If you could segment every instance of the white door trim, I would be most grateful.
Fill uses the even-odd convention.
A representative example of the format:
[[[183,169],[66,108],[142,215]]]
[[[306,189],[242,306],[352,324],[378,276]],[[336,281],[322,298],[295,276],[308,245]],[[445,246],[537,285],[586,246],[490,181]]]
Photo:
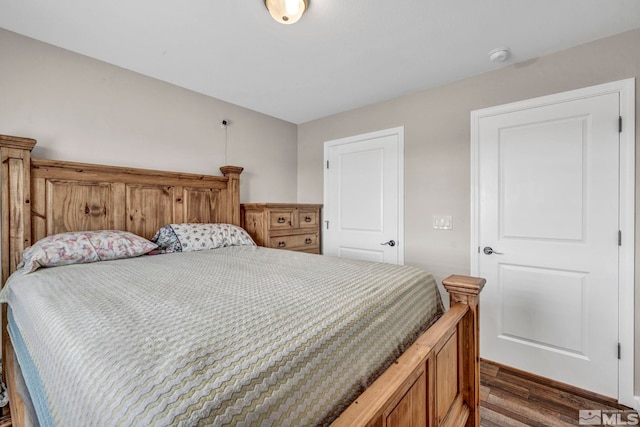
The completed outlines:
[[[328,206],[329,200],[327,191],[328,185],[328,177],[326,165],[329,157],[329,149],[333,147],[358,141],[396,135],[398,138],[398,223],[398,265],[404,265],[404,199],[404,126],[392,128],[343,138],[324,142],[323,181],[324,188],[323,195],[323,202],[325,207]],[[326,254],[325,239],[322,239],[322,252]],[[323,221],[323,228],[325,224]]]
[[[635,359],[634,344],[634,281],[635,233],[634,229],[635,219],[635,79],[632,78],[609,83],[474,111],[471,112],[471,267],[471,275],[478,274],[479,222],[479,182],[478,178],[479,166],[478,146],[479,140],[479,122],[481,118],[519,110],[612,93],[618,93],[620,97],[620,114],[623,121],[620,136],[620,166],[619,225],[622,236],[622,244],[619,251],[619,338],[621,346],[621,357],[619,363],[618,381],[619,387],[619,402],[630,407],[636,406],[634,395],[634,363]]]

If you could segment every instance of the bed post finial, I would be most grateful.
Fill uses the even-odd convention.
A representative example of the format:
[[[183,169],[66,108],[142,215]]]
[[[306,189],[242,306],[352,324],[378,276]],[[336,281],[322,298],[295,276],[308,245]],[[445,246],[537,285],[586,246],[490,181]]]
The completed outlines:
[[[241,222],[240,217],[240,175],[243,171],[243,167],[233,166],[222,166],[220,169],[224,176],[229,178],[228,191],[229,202],[227,204],[228,209],[227,214],[227,221],[232,224],[240,226]]]
[[[480,427],[480,364],[479,341],[479,295],[486,282],[483,278],[453,275],[443,280],[443,286],[450,295],[450,304],[461,303],[469,305],[469,310],[461,322],[459,342],[464,348],[462,364],[462,382],[461,393],[470,408],[470,412],[467,426]]]

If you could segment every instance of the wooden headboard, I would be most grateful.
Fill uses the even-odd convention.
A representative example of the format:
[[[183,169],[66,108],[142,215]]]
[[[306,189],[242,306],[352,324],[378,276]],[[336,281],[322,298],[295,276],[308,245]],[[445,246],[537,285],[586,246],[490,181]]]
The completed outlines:
[[[224,176],[212,176],[37,159],[31,158],[30,154],[37,141],[33,139],[0,135],[0,153],[2,168],[2,285],[16,268],[23,250],[34,242],[49,235],[63,232],[108,229],[126,230],[150,239],[160,227],[172,223],[195,222],[201,223],[210,222],[240,224],[239,176],[244,168],[228,166],[219,168]]]

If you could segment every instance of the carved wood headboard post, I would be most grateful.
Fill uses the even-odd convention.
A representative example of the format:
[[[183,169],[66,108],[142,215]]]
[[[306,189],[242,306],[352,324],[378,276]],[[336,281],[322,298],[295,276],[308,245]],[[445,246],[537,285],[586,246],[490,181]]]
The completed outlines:
[[[1,253],[2,287],[9,276],[16,268],[23,250],[31,244],[31,236],[30,193],[31,189],[30,176],[30,154],[37,141],[33,139],[0,135],[0,156],[2,172],[0,185],[1,199],[1,228],[2,234]],[[3,362],[2,377],[11,389],[9,393],[13,402],[21,399],[12,391],[15,387],[7,381],[7,371],[13,368],[12,361],[13,356],[10,352],[11,346],[7,329],[7,305],[3,303],[1,313],[2,358]],[[22,419],[18,415],[17,420]]]
[[[1,187],[2,199],[2,286],[16,268],[23,250],[31,244],[31,205],[30,195],[31,191],[30,172],[31,167],[30,160],[31,151],[37,140],[12,136],[0,135],[0,154],[2,169]]]
[[[240,226],[240,186],[239,179],[243,169],[242,167],[232,166],[222,166],[220,169],[224,176],[229,178],[228,195],[230,199],[227,204],[228,209],[227,216],[230,220],[232,224]]]

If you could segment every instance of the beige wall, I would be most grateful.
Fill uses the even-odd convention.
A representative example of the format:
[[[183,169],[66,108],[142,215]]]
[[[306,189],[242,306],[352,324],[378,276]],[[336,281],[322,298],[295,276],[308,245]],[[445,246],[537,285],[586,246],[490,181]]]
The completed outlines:
[[[636,30],[526,62],[501,68],[491,72],[447,85],[303,124],[298,127],[298,202],[323,202],[323,142],[330,140],[397,126],[405,126],[405,260],[407,264],[419,266],[431,271],[440,279],[451,273],[468,273],[470,262],[470,112],[477,109],[633,77],[640,77],[640,30]],[[454,229],[450,231],[432,230],[431,219],[433,214],[453,214]],[[640,393],[640,315],[636,314],[636,395]],[[640,81],[636,81],[636,114],[640,117]],[[636,278],[640,277],[640,248],[636,238]],[[640,307],[640,289],[636,286],[636,307]],[[640,142],[640,131],[635,135]],[[635,187],[640,193],[640,182]]]
[[[37,139],[38,143],[32,154],[36,157],[218,175],[220,166],[228,163],[246,168],[241,180],[241,201],[261,202],[265,201],[294,202],[296,198],[297,129],[296,125],[162,82],[157,80],[0,29],[0,133]],[[225,130],[220,127],[221,119],[229,119],[231,124],[227,129],[228,145],[225,160]]]

